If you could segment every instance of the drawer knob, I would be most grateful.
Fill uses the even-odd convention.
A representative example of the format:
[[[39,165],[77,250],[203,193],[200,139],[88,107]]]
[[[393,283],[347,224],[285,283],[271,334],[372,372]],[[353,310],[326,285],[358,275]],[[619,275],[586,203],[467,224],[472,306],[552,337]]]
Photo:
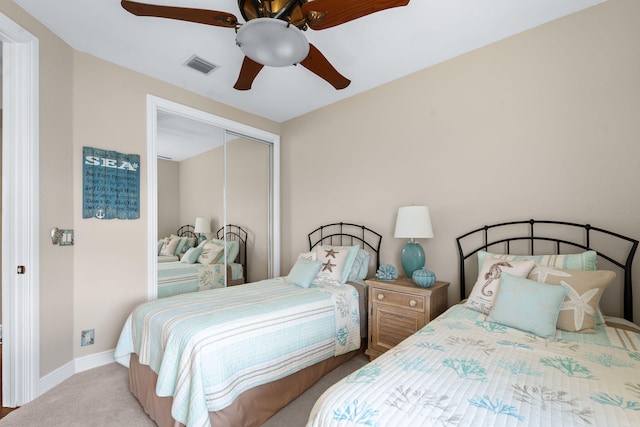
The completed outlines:
[[[414,301],[413,299],[409,301],[409,304],[411,307],[415,307],[417,303],[415,299]]]
[[[384,299],[384,295],[382,294],[378,294],[377,297],[379,300],[383,300]]]

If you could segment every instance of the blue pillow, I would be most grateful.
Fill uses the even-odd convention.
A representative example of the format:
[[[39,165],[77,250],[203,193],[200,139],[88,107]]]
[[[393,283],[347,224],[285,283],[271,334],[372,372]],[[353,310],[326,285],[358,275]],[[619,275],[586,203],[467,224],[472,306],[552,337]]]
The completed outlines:
[[[565,297],[569,291],[565,286],[551,285],[513,276],[503,272],[501,276],[495,304],[485,320],[489,322],[497,323],[532,333],[543,338],[554,338],[556,334],[556,325],[560,309]]]
[[[182,237],[176,248],[174,255],[177,255],[184,252],[184,250],[183,250],[187,242],[187,237]]]
[[[362,280],[366,279],[368,272],[370,258],[371,254],[360,248],[357,252],[356,256],[350,271],[348,277],[347,281],[353,281]]]
[[[227,240],[225,245],[225,241],[221,239],[211,239],[211,241],[225,247],[225,250],[219,257],[215,262],[221,264],[225,262],[226,259],[226,263],[233,263],[239,253],[239,241]]]
[[[508,261],[528,260],[532,258],[537,266],[551,266],[562,269],[577,270],[592,271],[596,270],[597,253],[591,250],[580,253],[572,254],[550,255],[521,255],[499,254],[483,251],[478,251],[477,255],[478,261],[478,268],[481,270],[485,257],[493,257]]]
[[[299,257],[288,275],[284,280],[288,283],[293,284],[301,287],[308,288],[322,267],[322,261],[317,261],[309,260],[303,257]]]
[[[189,248],[185,254],[183,256],[179,262],[191,264],[195,263],[198,259],[203,249],[198,247],[194,247],[196,248]]]

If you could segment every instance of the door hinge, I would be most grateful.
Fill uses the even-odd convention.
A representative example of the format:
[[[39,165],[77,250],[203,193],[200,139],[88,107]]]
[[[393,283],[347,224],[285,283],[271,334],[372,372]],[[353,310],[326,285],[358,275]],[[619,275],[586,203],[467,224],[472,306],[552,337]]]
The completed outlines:
[[[21,265],[20,265],[18,266],[17,267],[17,274],[25,274],[26,269],[25,266]]]

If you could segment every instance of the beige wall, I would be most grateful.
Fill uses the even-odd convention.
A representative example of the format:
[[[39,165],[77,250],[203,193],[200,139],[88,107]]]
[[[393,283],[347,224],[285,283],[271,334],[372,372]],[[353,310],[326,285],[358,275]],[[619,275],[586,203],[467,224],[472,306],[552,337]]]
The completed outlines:
[[[179,168],[180,208],[180,224],[195,224],[196,217],[208,217],[211,221],[211,229],[213,233],[223,224],[224,204],[224,148],[221,146],[194,157],[182,161]]]
[[[211,217],[211,225],[213,233],[224,224],[224,209],[225,183],[226,189],[227,223],[241,226],[247,230],[247,270],[249,282],[268,278],[267,250],[268,246],[268,201],[269,153],[268,145],[237,137],[227,143],[226,154],[226,167],[224,160],[225,151],[222,146],[179,163],[179,186],[180,224],[193,224],[197,216]],[[226,168],[227,176],[223,176]]]
[[[227,223],[241,226],[247,230],[247,271],[248,281],[255,281],[268,278],[269,216],[269,145],[242,138],[237,138],[230,141],[227,145]]]
[[[640,197],[636,197],[640,182],[640,3],[636,0],[610,0],[595,7],[526,32],[285,123],[282,135],[282,173],[283,273],[288,271],[298,253],[306,250],[306,233],[321,224],[339,220],[359,222],[383,233],[382,262],[400,266],[399,254],[405,241],[392,238],[397,210],[402,205],[423,204],[430,206],[435,238],[422,240],[429,266],[440,279],[452,282],[449,293],[450,302],[459,301],[455,237],[478,226],[499,221],[535,218],[586,222],[640,238]],[[640,298],[636,298],[635,315],[640,318]],[[640,278],[640,262],[636,260],[634,276]]]
[[[184,223],[180,221],[180,200],[179,177],[179,162],[172,161],[161,159],[157,159],[157,177],[158,197],[157,201],[158,209],[157,219],[158,223],[158,230],[157,234],[158,238],[166,237],[174,234],[181,225],[188,224],[194,224],[194,220]]]
[[[141,219],[133,221],[81,219],[81,162],[74,163],[74,221],[76,225],[76,245],[74,279],[74,335],[79,338],[73,342],[78,343],[81,329],[95,328],[95,345],[85,347],[74,345],[74,356],[78,357],[114,348],[123,323],[133,306],[145,300],[147,293],[146,259],[147,255],[147,230],[146,181],[143,177],[141,185]],[[74,52],[74,106],[73,110],[74,132],[74,158],[80,158],[83,144],[129,153],[140,153],[142,157],[141,176],[146,178],[146,95],[151,94],[278,134],[280,125],[239,111],[80,52]]]

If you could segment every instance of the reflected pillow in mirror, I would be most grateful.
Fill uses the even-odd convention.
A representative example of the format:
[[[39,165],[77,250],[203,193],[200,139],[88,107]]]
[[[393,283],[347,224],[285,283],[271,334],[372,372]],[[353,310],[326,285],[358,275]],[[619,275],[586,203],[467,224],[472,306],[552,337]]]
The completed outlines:
[[[218,244],[211,241],[206,241],[201,249],[202,251],[198,258],[198,262],[204,265],[214,264],[217,258],[218,259],[220,255],[224,250],[224,246]]]
[[[197,262],[200,255],[202,251],[202,248],[189,248],[185,253],[180,261],[180,262],[190,264]]]
[[[239,241],[226,240],[226,249],[225,254],[221,254],[218,260],[215,261],[218,263],[224,263],[225,258],[227,263],[234,263],[239,253]],[[211,239],[211,242],[213,242],[224,247],[225,245],[225,241],[221,239]]]
[[[174,255],[178,255],[186,251],[184,249],[187,242],[187,237],[183,237],[175,236],[180,238],[180,240],[176,248]],[[172,235],[171,237],[173,238],[174,236]]]
[[[177,246],[180,242],[181,238],[176,236],[176,237],[165,238],[164,243],[160,251],[160,255],[171,255],[171,256],[175,255]]]

